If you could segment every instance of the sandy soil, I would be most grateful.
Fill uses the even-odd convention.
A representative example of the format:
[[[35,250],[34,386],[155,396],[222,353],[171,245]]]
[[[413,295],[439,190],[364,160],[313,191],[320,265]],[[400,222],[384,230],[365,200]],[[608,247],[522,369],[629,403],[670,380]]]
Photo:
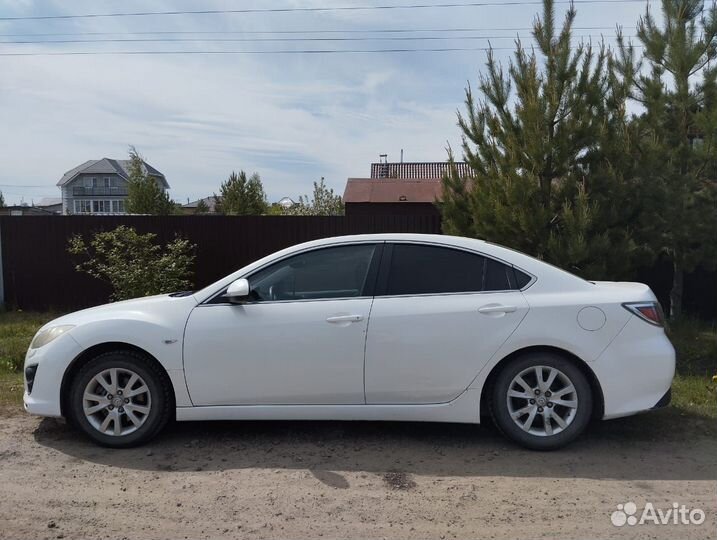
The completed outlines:
[[[62,423],[16,414],[0,417],[0,537],[9,539],[72,538],[180,539],[185,538],[599,538],[717,538],[717,439],[700,429],[700,421],[689,429],[698,435],[666,435],[656,412],[646,424],[642,417],[596,424],[589,435],[567,449],[551,453],[527,452],[504,441],[492,428],[457,425],[357,423],[227,423],[174,425],[149,446],[117,452],[92,445]],[[615,527],[609,518],[619,504],[629,501],[669,509],[673,502],[704,510],[708,515],[703,525],[642,525]]]

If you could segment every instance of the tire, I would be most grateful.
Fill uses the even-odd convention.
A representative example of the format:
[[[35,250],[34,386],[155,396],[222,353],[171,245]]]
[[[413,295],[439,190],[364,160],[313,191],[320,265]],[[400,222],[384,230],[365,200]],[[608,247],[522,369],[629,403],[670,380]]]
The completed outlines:
[[[173,401],[169,383],[159,367],[142,355],[134,351],[118,350],[101,354],[82,366],[71,384],[69,410],[72,423],[99,445],[115,448],[126,448],[143,444],[158,434],[165,426],[170,418]]]
[[[589,383],[582,371],[571,361],[559,355],[548,353],[532,353],[514,359],[500,371],[493,386],[489,402],[490,414],[496,426],[506,437],[527,448],[535,450],[554,450],[574,441],[585,429],[591,418],[593,407],[593,397]],[[538,371],[543,383],[538,383]]]

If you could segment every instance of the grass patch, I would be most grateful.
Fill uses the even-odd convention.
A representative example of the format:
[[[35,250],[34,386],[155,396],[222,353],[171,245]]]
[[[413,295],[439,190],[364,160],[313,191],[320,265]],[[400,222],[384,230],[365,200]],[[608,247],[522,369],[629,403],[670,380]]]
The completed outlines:
[[[670,323],[667,332],[669,337],[677,351],[677,373],[681,375],[689,375],[708,376],[717,375],[717,322],[707,322],[689,318],[685,318],[679,321]]]
[[[23,393],[24,389],[23,384],[23,377],[21,373],[16,373],[0,372],[0,409],[14,408],[21,407]]]
[[[22,371],[25,355],[32,339],[39,328],[47,322],[57,317],[57,314],[15,311],[0,312],[0,372],[13,372]]]
[[[717,373],[717,323],[685,318],[669,325],[668,334],[677,352],[676,376],[673,385],[673,406],[683,412],[710,418],[717,418],[717,384],[712,380]]]
[[[713,382],[710,377],[690,376],[681,375],[677,374],[673,382],[672,405],[682,411],[698,415],[717,419],[717,383]]]

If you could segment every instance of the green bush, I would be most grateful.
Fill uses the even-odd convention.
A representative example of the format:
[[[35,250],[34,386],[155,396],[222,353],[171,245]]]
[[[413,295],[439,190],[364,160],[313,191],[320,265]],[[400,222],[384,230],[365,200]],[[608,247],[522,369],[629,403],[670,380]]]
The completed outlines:
[[[70,238],[68,250],[71,254],[85,259],[76,266],[77,270],[109,283],[113,289],[112,300],[121,300],[190,289],[192,285],[191,280],[195,246],[185,239],[176,238],[163,247],[155,242],[156,235],[152,233],[139,234],[132,227],[120,226],[111,231],[95,233],[88,244],[79,234]]]

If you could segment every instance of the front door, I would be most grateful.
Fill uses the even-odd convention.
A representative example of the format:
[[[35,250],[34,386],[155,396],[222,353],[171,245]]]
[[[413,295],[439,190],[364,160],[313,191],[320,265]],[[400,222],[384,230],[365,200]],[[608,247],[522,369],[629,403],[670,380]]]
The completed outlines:
[[[187,323],[184,346],[185,373],[189,392],[194,405],[299,404],[364,404],[364,349],[377,263],[374,258],[380,250],[375,243],[363,243],[322,248],[291,256],[249,275],[251,301],[238,305],[228,304],[221,295],[193,310]]]

